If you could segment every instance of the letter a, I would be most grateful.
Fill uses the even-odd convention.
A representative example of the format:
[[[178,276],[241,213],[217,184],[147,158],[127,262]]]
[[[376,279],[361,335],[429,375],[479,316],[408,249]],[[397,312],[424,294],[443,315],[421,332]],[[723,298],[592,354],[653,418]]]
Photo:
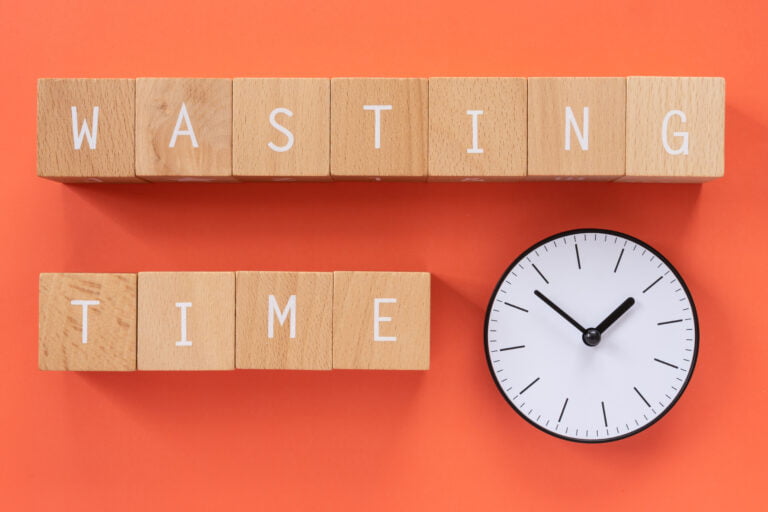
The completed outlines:
[[[198,148],[198,144],[187,110],[185,103],[182,104],[175,127],[169,144],[169,148],[174,148],[176,144],[177,138],[180,135],[185,135],[190,137],[191,143],[193,148]],[[184,121],[186,128],[181,131],[181,125]]]

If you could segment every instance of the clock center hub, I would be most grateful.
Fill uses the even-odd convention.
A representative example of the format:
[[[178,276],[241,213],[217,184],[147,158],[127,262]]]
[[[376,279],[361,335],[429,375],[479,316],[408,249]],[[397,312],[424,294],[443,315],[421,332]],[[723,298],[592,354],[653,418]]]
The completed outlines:
[[[601,332],[594,328],[590,328],[585,330],[582,336],[583,342],[587,345],[593,347],[599,344],[601,340]]]

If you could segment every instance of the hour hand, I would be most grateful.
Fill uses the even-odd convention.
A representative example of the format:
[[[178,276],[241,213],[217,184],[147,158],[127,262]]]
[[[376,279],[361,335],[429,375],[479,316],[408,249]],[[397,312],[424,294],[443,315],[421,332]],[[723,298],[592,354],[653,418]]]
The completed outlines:
[[[635,304],[635,299],[631,297],[628,298],[621,304],[600,323],[595,329],[601,333],[601,334],[625,313]]]
[[[534,290],[534,294],[556,312],[575,327],[583,334],[587,330],[582,326],[569,315],[538,290]]]

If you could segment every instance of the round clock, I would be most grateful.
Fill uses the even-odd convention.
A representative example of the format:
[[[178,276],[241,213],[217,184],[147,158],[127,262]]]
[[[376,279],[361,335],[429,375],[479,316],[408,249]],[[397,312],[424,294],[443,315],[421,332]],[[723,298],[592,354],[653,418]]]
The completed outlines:
[[[583,229],[560,233],[539,242],[519,256],[503,274],[490,300],[485,320],[485,347],[488,366],[499,390],[510,405],[527,421],[545,432],[564,439],[583,442],[602,442],[620,439],[636,433],[655,423],[674,405],[688,384],[695,365],[699,336],[696,310],[689,291],[678,272],[660,253],[642,241],[618,232],[596,229]]]

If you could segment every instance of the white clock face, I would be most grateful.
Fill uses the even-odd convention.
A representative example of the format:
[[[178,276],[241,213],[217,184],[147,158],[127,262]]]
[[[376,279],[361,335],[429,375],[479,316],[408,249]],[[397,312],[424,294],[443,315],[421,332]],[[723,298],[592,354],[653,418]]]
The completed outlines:
[[[503,275],[490,301],[486,318],[485,346],[489,367],[500,391],[517,412],[537,427],[556,436],[575,441],[600,442],[623,438],[651,425],[671,408],[685,389],[695,365],[698,343],[698,326],[695,308],[688,289],[675,269],[657,251],[640,241],[620,233],[601,230],[578,230],[559,234],[542,241],[521,255]]]

